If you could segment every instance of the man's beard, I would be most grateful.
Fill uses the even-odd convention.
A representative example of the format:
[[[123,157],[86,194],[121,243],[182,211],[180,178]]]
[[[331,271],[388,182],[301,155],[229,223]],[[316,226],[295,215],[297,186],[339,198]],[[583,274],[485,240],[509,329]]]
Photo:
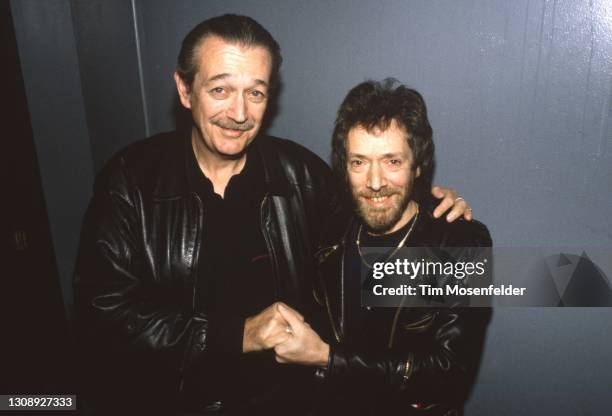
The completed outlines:
[[[357,191],[352,188],[352,194],[354,206],[357,214],[373,233],[380,234],[385,233],[394,227],[402,217],[408,206],[411,200],[411,192],[407,189],[396,187],[387,187],[377,192],[367,190]],[[389,196],[391,198],[397,195],[397,200],[392,199],[392,203],[389,207],[379,208],[372,207],[362,198],[369,198]]]

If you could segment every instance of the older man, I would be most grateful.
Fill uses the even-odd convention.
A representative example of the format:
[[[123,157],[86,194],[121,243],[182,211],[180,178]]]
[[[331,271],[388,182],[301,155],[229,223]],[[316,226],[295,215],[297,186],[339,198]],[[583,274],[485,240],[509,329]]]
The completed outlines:
[[[312,317],[312,278],[315,274],[314,254],[325,231],[333,229],[334,197],[329,167],[314,154],[290,141],[261,135],[259,130],[279,75],[280,48],[268,31],[249,17],[226,15],[201,22],[184,38],[174,76],[181,104],[191,111],[193,122],[188,130],[161,134],[136,143],[119,152],[100,173],[84,223],[75,280],[76,303],[92,407],[103,413],[170,414],[178,407],[214,414],[283,414],[307,411],[309,369],[282,367],[274,361],[271,349],[292,335],[279,309],[279,301]],[[440,214],[457,202],[449,216],[451,220],[465,212],[468,206],[451,191],[435,189],[435,196],[446,196],[438,208]]]

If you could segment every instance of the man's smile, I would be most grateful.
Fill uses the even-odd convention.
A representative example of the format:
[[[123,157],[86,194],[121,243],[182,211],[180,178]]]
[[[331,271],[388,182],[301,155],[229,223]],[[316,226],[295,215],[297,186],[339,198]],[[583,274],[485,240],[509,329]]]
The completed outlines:
[[[236,129],[226,128],[219,126],[218,126],[224,136],[228,136],[230,137],[237,138],[241,136],[244,132],[249,130],[240,130]]]
[[[363,200],[364,198],[366,202],[369,206],[376,208],[381,208],[386,206],[390,204],[391,202],[391,198],[393,194],[389,195],[377,196],[362,196]]]

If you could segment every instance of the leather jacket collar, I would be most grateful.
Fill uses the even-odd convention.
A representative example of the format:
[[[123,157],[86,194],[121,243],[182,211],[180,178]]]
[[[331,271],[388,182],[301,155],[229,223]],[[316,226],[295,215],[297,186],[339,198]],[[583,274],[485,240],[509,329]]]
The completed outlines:
[[[168,152],[163,157],[160,164],[160,173],[157,181],[153,187],[153,195],[156,200],[166,200],[180,198],[190,193],[188,178],[187,157],[192,150],[191,143],[191,131],[185,129],[176,133],[180,138],[168,146]],[[258,150],[263,162],[266,185],[269,195],[290,196],[293,192],[288,179],[283,170],[278,153],[271,149],[268,136],[260,134],[255,138]]]

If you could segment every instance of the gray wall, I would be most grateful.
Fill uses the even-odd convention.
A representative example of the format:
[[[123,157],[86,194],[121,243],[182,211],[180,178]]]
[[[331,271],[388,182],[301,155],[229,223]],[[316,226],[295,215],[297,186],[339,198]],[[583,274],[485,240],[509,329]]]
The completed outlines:
[[[228,12],[250,15],[262,23],[280,41],[284,57],[280,111],[270,127],[270,133],[297,140],[327,159],[329,154],[329,138],[336,109],[350,87],[365,79],[393,76],[421,91],[428,103],[437,149],[437,183],[455,187],[470,201],[478,217],[489,226],[497,246],[589,246],[612,248],[612,218],[607,214],[612,206],[612,6],[606,1],[537,0],[457,1],[230,1],[45,1],[12,1],[38,151],[59,262],[65,282],[69,281],[69,265],[73,259],[76,221],[89,194],[82,185],[113,151],[139,137],[173,128],[175,93],[171,77],[180,41],[193,25],[205,18]],[[480,377],[467,411],[470,415],[607,414],[612,406],[612,365],[607,353],[612,350],[611,309],[497,309],[490,328]]]
[[[51,230],[66,308],[69,314],[72,307],[72,291],[70,281],[77,250],[81,218],[86,207],[94,175],[88,129],[80,74],[80,70],[69,2],[56,0],[43,3],[34,1],[12,1],[11,6],[32,127]]]

